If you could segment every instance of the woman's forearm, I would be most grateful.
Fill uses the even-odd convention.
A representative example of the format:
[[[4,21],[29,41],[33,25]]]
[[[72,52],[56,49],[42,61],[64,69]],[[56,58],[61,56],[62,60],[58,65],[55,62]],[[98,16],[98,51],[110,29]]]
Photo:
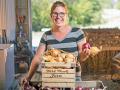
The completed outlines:
[[[82,51],[80,54],[80,57],[79,62],[82,63],[88,59],[90,54],[88,50],[87,52],[89,53],[86,53]]]
[[[40,45],[37,50],[35,55],[32,61],[28,74],[26,78],[28,81],[31,80],[32,77],[36,71],[38,67],[41,62],[40,58],[44,51],[45,51],[46,47],[45,45]]]
[[[39,62],[36,61],[38,60],[34,60],[33,58],[33,60],[30,67],[28,74],[26,78],[29,82],[36,71],[38,67],[39,63]]]
[[[87,60],[89,56],[88,55],[86,56],[82,56],[81,54],[80,61],[81,63]]]

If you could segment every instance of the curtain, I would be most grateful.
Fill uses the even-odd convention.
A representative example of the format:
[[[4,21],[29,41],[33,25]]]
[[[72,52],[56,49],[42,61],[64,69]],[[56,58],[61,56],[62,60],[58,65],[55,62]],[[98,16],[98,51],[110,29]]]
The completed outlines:
[[[15,35],[16,23],[15,19],[16,21],[15,17],[16,19],[15,12],[15,0],[0,0],[0,30],[1,32],[4,28],[6,31],[8,41],[16,40],[15,39]]]
[[[16,21],[15,8],[15,0],[6,0],[6,6],[7,16],[6,14],[7,18],[7,27],[6,25],[7,32],[7,38],[8,36],[10,40],[15,40],[15,33],[16,25]]]
[[[2,29],[6,29],[6,0],[0,0],[0,32],[1,30]]]

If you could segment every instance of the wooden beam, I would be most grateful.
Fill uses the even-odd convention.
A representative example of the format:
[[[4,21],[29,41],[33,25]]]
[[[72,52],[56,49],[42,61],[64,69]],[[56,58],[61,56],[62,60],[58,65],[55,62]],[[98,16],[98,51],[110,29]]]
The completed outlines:
[[[120,47],[104,47],[103,46],[102,51],[114,51],[117,50],[115,51],[120,50]]]

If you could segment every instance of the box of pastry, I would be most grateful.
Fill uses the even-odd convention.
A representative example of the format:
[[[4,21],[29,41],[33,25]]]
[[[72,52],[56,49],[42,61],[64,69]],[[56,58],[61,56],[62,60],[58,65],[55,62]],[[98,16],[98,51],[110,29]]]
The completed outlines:
[[[66,52],[62,50],[54,49],[49,49],[51,50],[47,50],[42,56],[42,67],[46,67],[53,68],[51,67],[55,68],[53,67],[58,68],[69,68],[77,66],[76,65],[76,58],[72,53]]]
[[[41,68],[42,74],[42,86],[45,87],[47,86],[52,87],[75,87],[75,79],[76,67],[75,69],[76,65],[76,60],[75,62],[76,57],[72,54],[71,53],[56,49],[52,49],[48,50],[43,54],[42,59],[42,70]]]

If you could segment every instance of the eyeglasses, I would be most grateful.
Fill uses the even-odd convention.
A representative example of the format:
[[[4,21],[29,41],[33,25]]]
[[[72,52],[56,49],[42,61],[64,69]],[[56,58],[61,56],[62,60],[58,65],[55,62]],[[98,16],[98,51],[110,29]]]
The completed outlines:
[[[57,12],[53,12],[52,15],[53,17],[57,17],[59,14],[60,17],[64,17],[66,13],[62,12],[58,13]]]

